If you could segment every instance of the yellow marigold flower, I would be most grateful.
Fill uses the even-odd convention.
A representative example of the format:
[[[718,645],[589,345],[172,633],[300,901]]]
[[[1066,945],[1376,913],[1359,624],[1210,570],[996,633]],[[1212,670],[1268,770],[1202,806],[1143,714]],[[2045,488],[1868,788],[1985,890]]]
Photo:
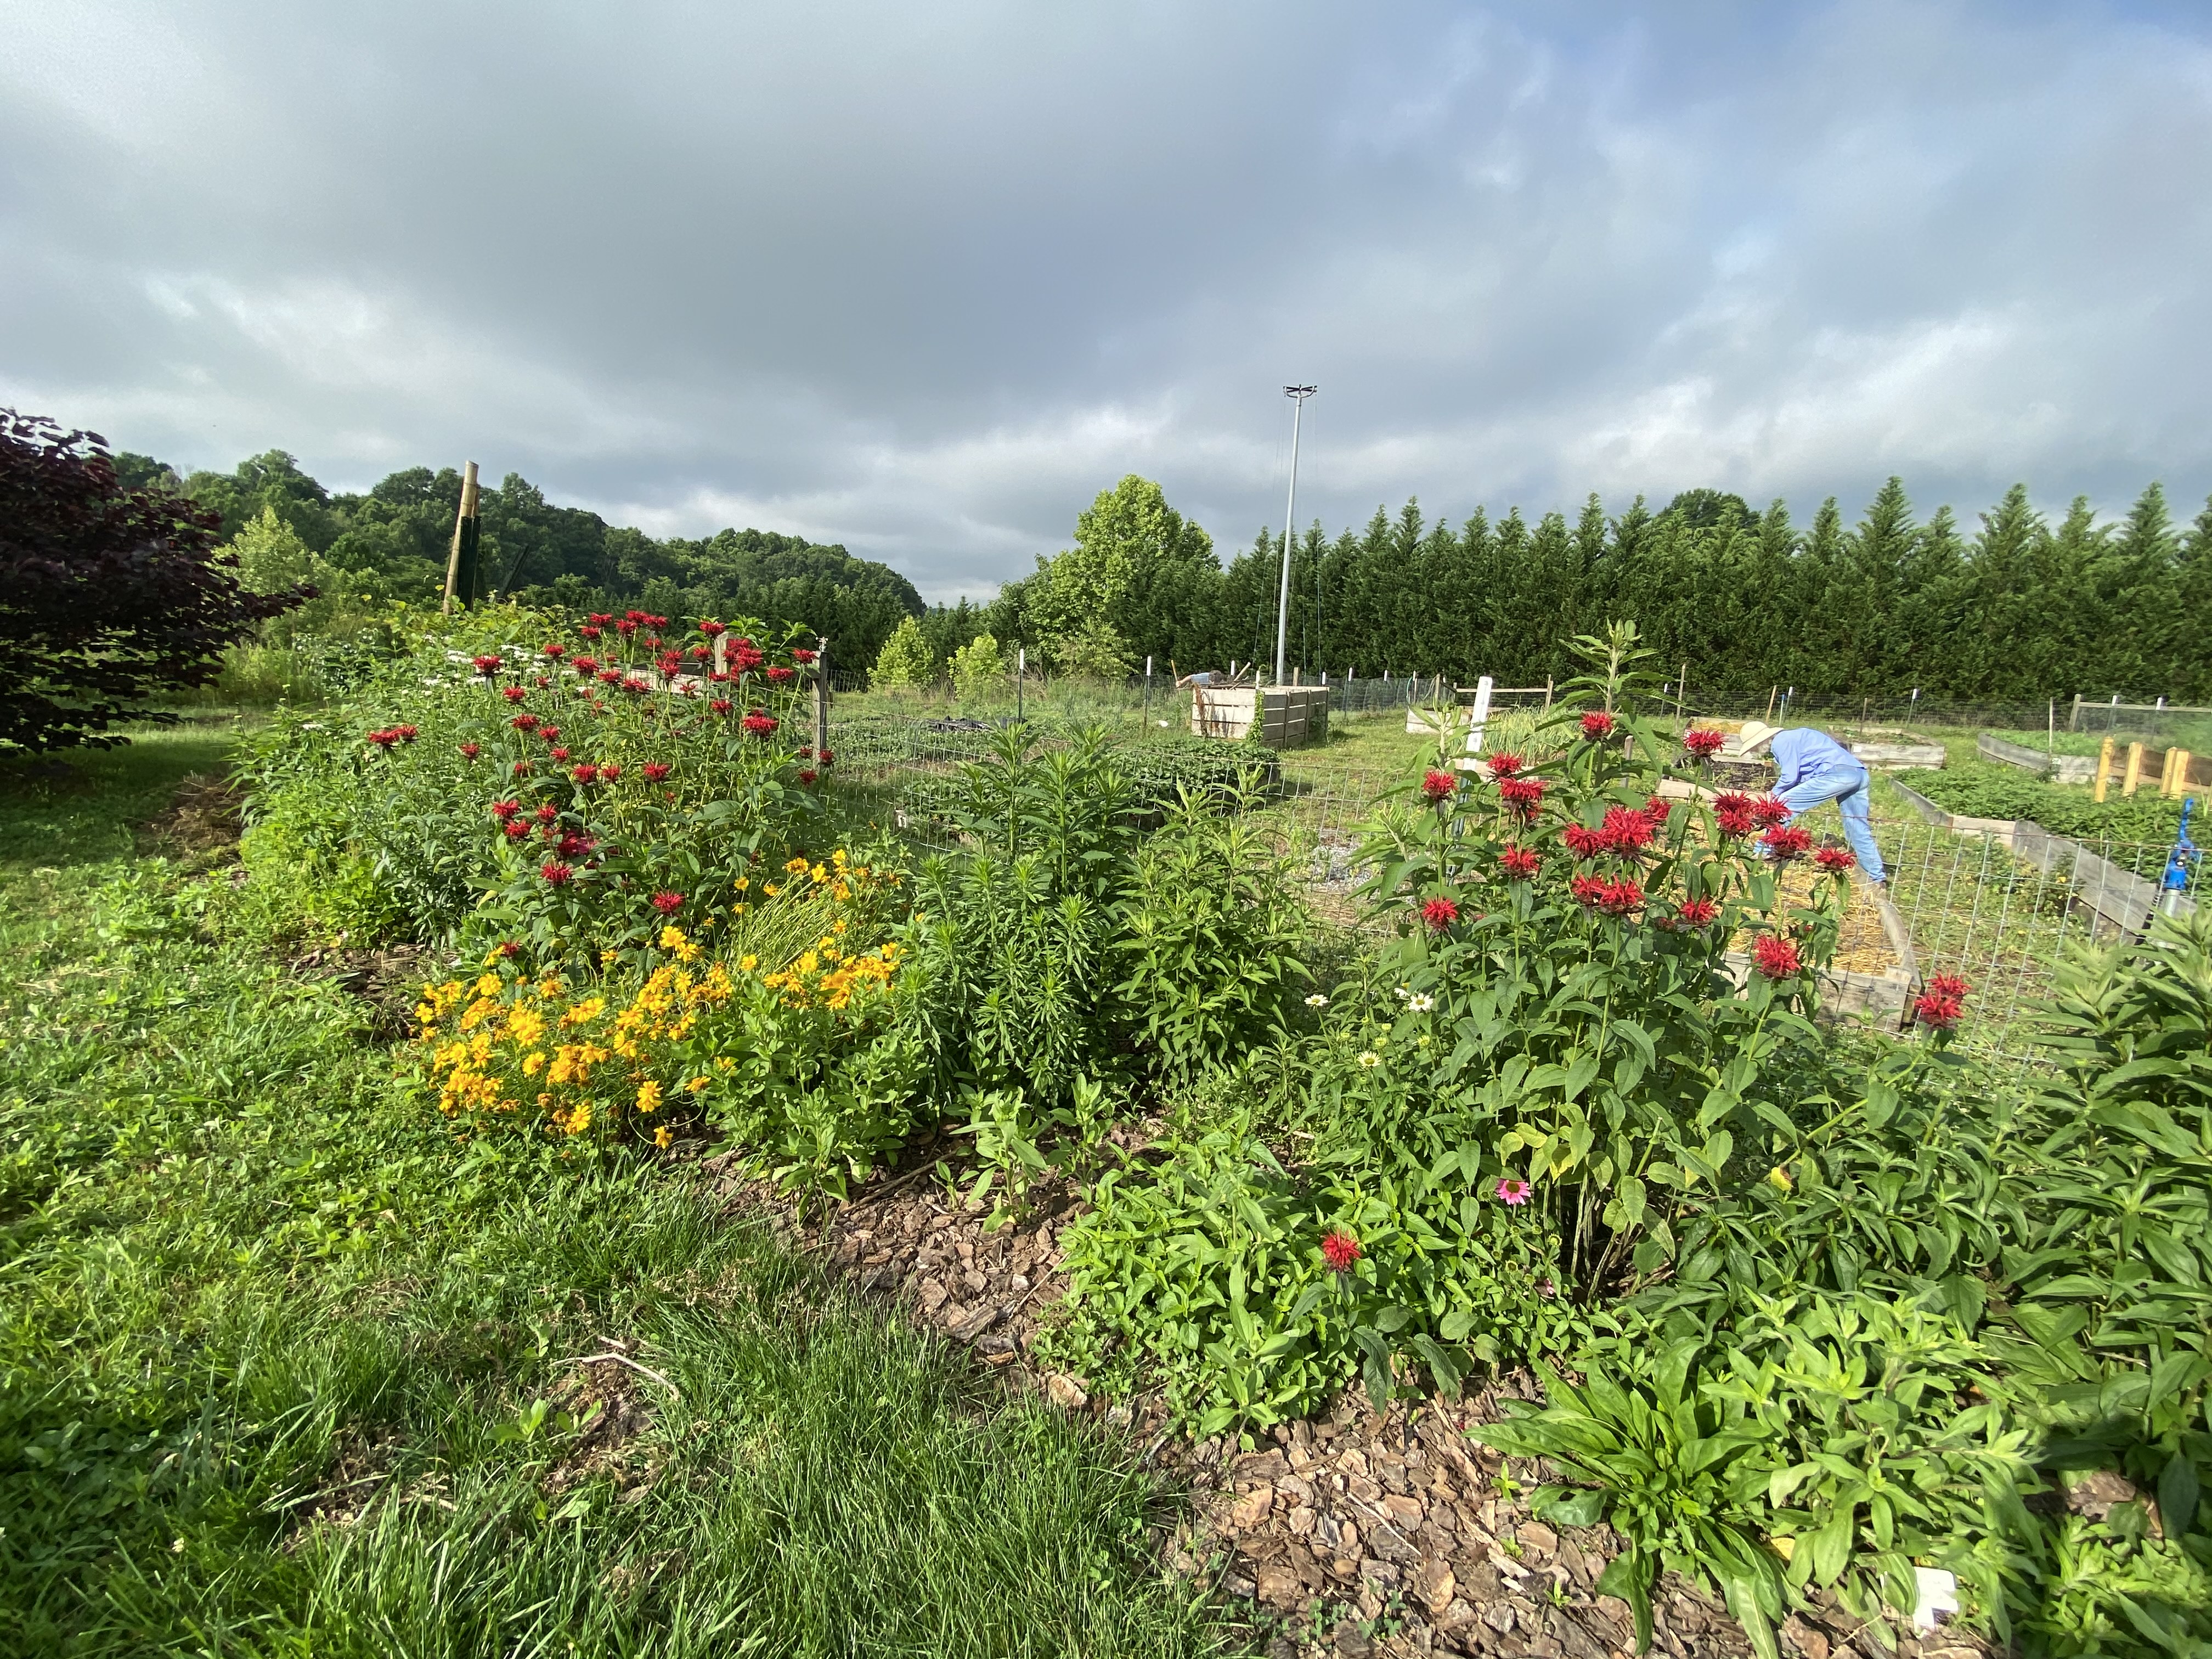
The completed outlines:
[[[672,1133],[668,1126],[663,1125],[654,1132],[653,1141],[657,1147],[665,1150],[672,1144]]]
[[[656,1081],[649,1079],[639,1085],[636,1097],[636,1109],[642,1114],[650,1114],[658,1109],[662,1103],[662,1091],[660,1085]]]
[[[495,998],[498,996],[501,988],[501,983],[495,975],[485,974],[476,982],[475,990],[478,998]]]
[[[589,1128],[592,1119],[592,1105],[588,1101],[578,1103],[569,1114],[566,1132],[572,1136],[581,1133]]]
[[[785,872],[790,874],[799,874],[808,870],[808,862],[804,857],[794,857],[783,866]]]
[[[589,1023],[605,1010],[605,998],[599,996],[594,996],[572,1006],[561,1016],[558,1024],[565,1029]]]
[[[847,866],[848,856],[846,849],[839,848],[833,851],[832,862],[842,870]]]
[[[547,1057],[542,1050],[533,1050],[524,1057],[521,1068],[526,1076],[533,1077],[545,1066]]]
[[[659,942],[662,949],[674,950],[686,942],[686,936],[680,927],[672,924],[664,927],[659,936]]]
[[[768,897],[773,898],[779,896],[780,890],[774,883],[764,884],[763,891]]]
[[[735,890],[741,892],[748,890],[750,885],[749,878],[739,877],[735,883]]]
[[[544,1018],[534,1009],[519,1006],[511,1011],[507,1025],[507,1036],[520,1048],[534,1047],[544,1031]]]
[[[687,1081],[684,1086],[686,1092],[697,1093],[710,1086],[710,1079],[702,1075],[695,1077]]]
[[[833,923],[832,929],[833,933],[841,935],[847,931],[848,924],[845,919],[840,918]]]

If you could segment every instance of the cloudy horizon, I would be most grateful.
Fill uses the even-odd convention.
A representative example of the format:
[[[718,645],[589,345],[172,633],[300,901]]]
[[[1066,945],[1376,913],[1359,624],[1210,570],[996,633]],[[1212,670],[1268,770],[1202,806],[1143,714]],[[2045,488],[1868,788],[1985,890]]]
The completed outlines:
[[[2048,508],[2079,493],[2116,510],[2154,477],[2185,516],[2212,490],[2207,289],[2212,258],[2212,19],[2182,5],[1908,3],[1331,7],[1139,4],[1090,13],[1008,4],[602,13],[395,4],[348,12],[211,2],[150,11],[103,4],[18,6],[0,76],[9,161],[0,208],[0,398],[191,470],[283,447],[332,488],[362,489],[394,468],[466,459],[660,535],[750,525],[836,542],[905,571],[928,598],[981,597],[1066,543],[1080,507],[1127,471],[1155,477],[1227,556],[1282,520],[1291,380],[1310,381],[1297,516],[1334,530],[1416,495],[1431,517],[1666,497],[1695,485],[1856,510],[1894,472],[1925,513],[1948,501],[1968,521],[2018,479]]]

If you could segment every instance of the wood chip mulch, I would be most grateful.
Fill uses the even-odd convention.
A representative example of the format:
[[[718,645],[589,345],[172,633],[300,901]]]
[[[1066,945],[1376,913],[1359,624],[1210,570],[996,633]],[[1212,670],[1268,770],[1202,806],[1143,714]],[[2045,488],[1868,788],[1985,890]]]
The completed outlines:
[[[1175,1431],[1158,1398],[1109,1402],[1030,1357],[1040,1329],[1065,1290],[1060,1237],[1083,1206],[1065,1185],[1039,1186],[1020,1219],[987,1232],[985,1207],[966,1206],[932,1174],[936,1152],[925,1147],[920,1163],[876,1174],[846,1201],[802,1219],[790,1203],[737,1171],[733,1153],[707,1158],[702,1167],[726,1207],[765,1217],[787,1242],[823,1256],[866,1291],[887,1298],[970,1351],[1014,1389],[1036,1389],[1062,1409],[1092,1417],[1140,1448],[1143,1460],[1190,1490],[1190,1512],[1158,1540],[1167,1566],[1212,1578],[1224,1595],[1241,1601],[1270,1659],[1441,1654],[1529,1656],[1534,1659],[1624,1659],[1633,1649],[1628,1607],[1594,1587],[1619,1541],[1607,1528],[1555,1529],[1532,1517],[1522,1498],[1540,1477],[1523,1459],[1509,1462],[1469,1438],[1468,1430],[1502,1416],[1505,1400],[1536,1398],[1533,1378],[1504,1375],[1458,1400],[1400,1401],[1379,1414],[1358,1391],[1347,1392],[1324,1417],[1279,1427],[1247,1449],[1231,1435],[1193,1441]],[[1835,1608],[1784,1626],[1783,1650],[1808,1659],[1979,1659],[1990,1650],[1962,1631],[1878,1632]],[[1669,1576],[1657,1597],[1654,1650],[1677,1659],[1748,1656],[1749,1645],[1719,1602]]]

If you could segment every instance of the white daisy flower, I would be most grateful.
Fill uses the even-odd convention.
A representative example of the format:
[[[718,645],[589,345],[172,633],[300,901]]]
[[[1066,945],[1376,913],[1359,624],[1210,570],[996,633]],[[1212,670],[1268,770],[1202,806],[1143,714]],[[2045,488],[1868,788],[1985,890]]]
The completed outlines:
[[[1380,1066],[1381,1062],[1380,1056],[1371,1051],[1363,1051],[1358,1057],[1358,1063],[1362,1068],[1371,1069]]]
[[[1309,995],[1304,1000],[1307,1006],[1316,1008],[1324,1007],[1328,1005],[1329,1000],[1325,994],[1317,993]]]
[[[1428,994],[1415,994],[1407,1000],[1410,1012],[1419,1014],[1423,1014],[1431,1012],[1435,1006],[1435,999]]]

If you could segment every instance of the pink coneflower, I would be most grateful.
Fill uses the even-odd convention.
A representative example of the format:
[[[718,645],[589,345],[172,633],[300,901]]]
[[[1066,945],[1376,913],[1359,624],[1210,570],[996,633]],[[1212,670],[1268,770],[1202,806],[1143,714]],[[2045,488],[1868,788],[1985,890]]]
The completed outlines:
[[[1517,1206],[1527,1204],[1534,1189],[1528,1181],[1516,1177],[1505,1177],[1496,1183],[1496,1194],[1499,1200],[1510,1206]]]
[[[1331,1271],[1340,1273],[1348,1273],[1363,1255],[1362,1248],[1353,1237],[1340,1230],[1331,1229],[1322,1239],[1321,1249],[1327,1266]]]

